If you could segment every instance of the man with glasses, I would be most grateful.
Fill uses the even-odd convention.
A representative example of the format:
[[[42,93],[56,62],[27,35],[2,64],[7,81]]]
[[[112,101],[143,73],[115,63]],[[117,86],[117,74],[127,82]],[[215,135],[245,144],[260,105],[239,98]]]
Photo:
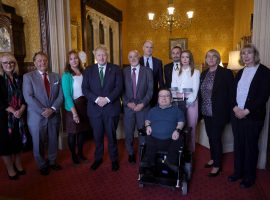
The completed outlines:
[[[177,164],[178,152],[178,148],[179,150],[181,144],[181,140],[179,139],[179,135],[184,125],[185,120],[184,115],[182,111],[176,107],[172,106],[172,95],[170,89],[161,89],[158,94],[158,105],[150,110],[146,118],[145,123],[146,130],[147,136],[146,141],[147,145],[146,152],[146,156],[150,167],[155,166],[155,156],[158,151],[168,151],[168,163],[173,164]]]

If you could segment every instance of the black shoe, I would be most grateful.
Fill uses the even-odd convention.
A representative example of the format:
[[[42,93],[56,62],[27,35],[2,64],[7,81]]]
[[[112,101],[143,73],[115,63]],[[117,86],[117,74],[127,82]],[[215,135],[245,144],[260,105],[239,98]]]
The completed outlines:
[[[15,164],[15,162],[13,165],[14,169],[18,175],[25,175],[26,173],[27,172],[23,169],[24,170],[18,170]]]
[[[134,164],[136,163],[136,158],[134,154],[130,155],[129,154],[128,161],[129,163]]]
[[[100,160],[95,160],[93,164],[92,164],[90,168],[93,170],[95,170],[99,168],[99,167],[102,163],[103,162],[101,158]]]
[[[113,161],[112,164],[112,171],[118,171],[119,169],[119,165],[118,161]]]
[[[233,174],[233,175],[228,176],[228,181],[231,182],[235,182],[240,179],[241,179],[241,177]]]
[[[50,165],[50,168],[55,171],[63,170],[62,169],[62,168],[59,164],[55,163],[55,164]]]
[[[219,168],[216,173],[211,173],[211,171],[208,175],[208,177],[214,177],[218,176],[221,172],[222,171],[221,168]]]
[[[9,179],[12,180],[18,180],[19,178],[19,176],[17,172],[15,175],[11,176],[8,174]]]
[[[49,174],[49,168],[48,167],[44,167],[40,169],[40,174],[44,176],[50,175]]]
[[[87,161],[87,158],[82,154],[78,154],[78,157],[80,161]]]
[[[211,168],[212,167],[214,163],[210,164],[206,163],[204,166],[204,168]]]
[[[72,160],[75,165],[80,164],[79,157],[78,159],[77,155],[72,155]]]
[[[253,182],[244,180],[240,182],[240,187],[244,189],[249,188],[255,183]]]

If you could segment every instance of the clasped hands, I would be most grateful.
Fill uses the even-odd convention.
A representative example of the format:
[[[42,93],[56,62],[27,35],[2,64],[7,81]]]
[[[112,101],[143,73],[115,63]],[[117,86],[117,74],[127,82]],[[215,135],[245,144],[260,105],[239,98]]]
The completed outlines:
[[[244,118],[250,113],[248,109],[242,109],[236,106],[233,108],[233,109],[235,116],[239,119],[243,119]]]
[[[131,102],[126,105],[132,110],[136,112],[141,111],[143,109],[144,105],[143,103],[136,104],[133,102]]]
[[[179,134],[177,130],[174,130],[172,134],[172,138],[173,140],[177,140],[179,138]],[[147,135],[151,135],[152,131],[152,130],[151,126],[147,126],[146,129],[146,131]]]
[[[43,117],[48,118],[54,113],[54,110],[51,108],[43,108],[43,112],[41,114]]]
[[[98,97],[97,103],[100,107],[104,107],[107,103],[109,103],[107,99],[104,97]]]

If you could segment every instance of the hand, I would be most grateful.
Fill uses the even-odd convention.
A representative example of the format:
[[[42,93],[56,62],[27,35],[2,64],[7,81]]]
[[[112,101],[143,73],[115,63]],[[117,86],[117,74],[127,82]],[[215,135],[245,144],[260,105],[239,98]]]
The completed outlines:
[[[78,115],[76,114],[77,115],[73,115],[73,118],[74,122],[78,124],[79,122],[80,124],[80,120]]]
[[[53,114],[54,110],[51,108],[43,108],[44,110],[41,114],[43,117],[48,118]]]
[[[152,130],[151,126],[147,126],[146,129],[146,131],[147,135],[151,135],[152,131]]]
[[[246,117],[246,115],[248,115],[250,113],[248,109],[242,109],[236,106],[233,108],[233,112],[234,111],[236,117],[239,119],[242,119]]]
[[[108,102],[106,98],[104,97],[99,97],[98,102],[97,100],[97,104],[101,107],[104,107]]]
[[[141,102],[140,104],[138,104],[134,107],[134,111],[137,112],[142,110],[144,106],[143,102],[142,104]]]
[[[23,113],[24,112],[20,109],[18,110],[13,113],[14,117],[19,118],[17,119],[21,118],[21,117]]]
[[[172,135],[172,139],[175,140],[177,140],[179,138],[179,134],[177,130],[175,130]]]
[[[127,103],[128,108],[130,108],[131,110],[135,110],[134,109],[136,105],[134,102],[129,102],[131,103]]]

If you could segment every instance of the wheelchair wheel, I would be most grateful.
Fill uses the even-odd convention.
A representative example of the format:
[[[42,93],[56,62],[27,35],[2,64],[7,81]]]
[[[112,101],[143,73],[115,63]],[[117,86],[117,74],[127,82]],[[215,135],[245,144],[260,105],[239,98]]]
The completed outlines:
[[[181,191],[182,196],[183,195],[187,195],[188,190],[187,186],[188,187],[187,181],[186,180],[182,180],[184,181],[180,184],[182,184]]]
[[[191,179],[192,171],[192,164],[190,163],[185,163],[184,166],[184,170],[187,180],[190,180]]]

